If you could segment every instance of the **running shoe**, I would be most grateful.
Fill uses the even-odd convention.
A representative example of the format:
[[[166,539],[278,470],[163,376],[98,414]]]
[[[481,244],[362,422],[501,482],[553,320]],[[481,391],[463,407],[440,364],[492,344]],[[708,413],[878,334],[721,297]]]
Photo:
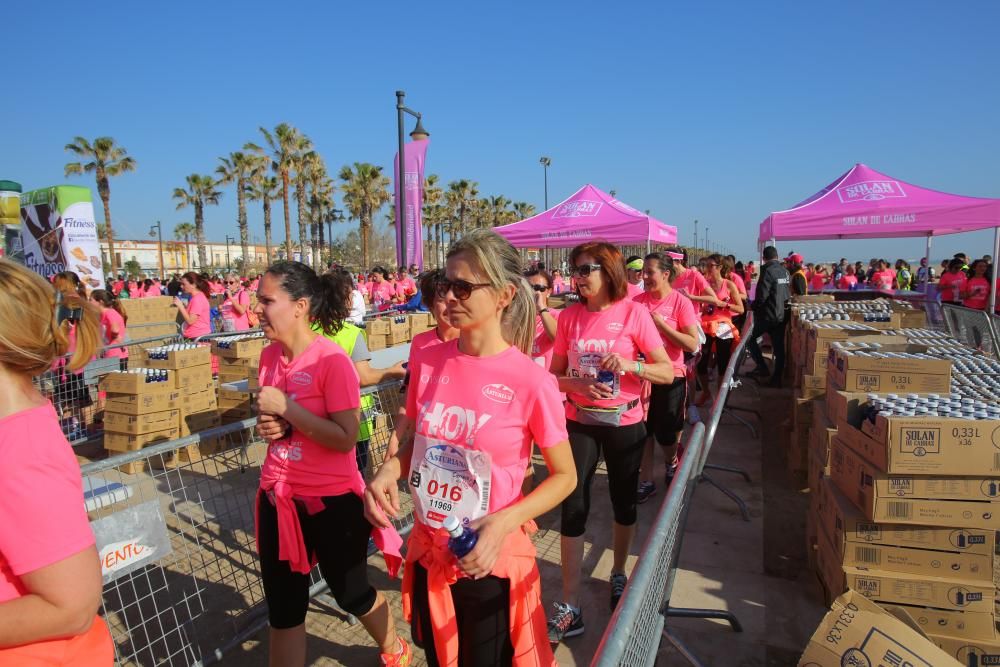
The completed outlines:
[[[628,580],[626,575],[622,573],[613,573],[610,577],[611,592],[610,605],[610,609],[614,611],[626,587]]]
[[[577,636],[584,632],[584,624],[582,618],[582,612],[565,603],[554,603],[555,613],[548,620],[548,635],[550,643],[556,644],[567,638]]]
[[[403,638],[397,637],[400,647],[399,652],[392,654],[380,653],[381,665],[388,667],[409,667],[412,660],[412,651],[409,644]]]
[[[701,421],[700,413],[699,412],[697,406],[693,405],[688,406],[687,414],[688,422],[693,425]]]
[[[667,467],[664,480],[665,481],[665,485],[669,488],[672,483],[675,476],[679,465],[675,463],[668,466]]]
[[[650,498],[656,494],[656,488],[655,483],[650,481],[651,482],[640,482],[637,493],[637,501],[639,504],[643,504]]]

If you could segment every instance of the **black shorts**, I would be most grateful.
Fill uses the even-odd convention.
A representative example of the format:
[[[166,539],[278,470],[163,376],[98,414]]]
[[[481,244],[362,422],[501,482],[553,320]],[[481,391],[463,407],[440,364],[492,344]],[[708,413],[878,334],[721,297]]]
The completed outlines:
[[[467,578],[460,579],[450,586],[458,632],[458,665],[512,665],[514,652],[510,636],[510,581],[490,575],[482,579],[475,580]],[[427,590],[428,584],[426,569],[417,562],[407,566],[413,568],[413,611],[411,621],[411,634],[415,644],[423,649],[429,667],[438,667],[439,663],[434,645]]]
[[[652,384],[649,407],[646,423],[647,434],[653,435],[660,445],[669,446],[676,444],[679,434],[684,430],[685,405],[687,394],[687,377],[678,377],[669,385]]]
[[[311,516],[299,505],[298,515],[307,551],[316,555],[322,574],[339,606],[350,614],[361,617],[370,611],[376,600],[376,590],[369,584],[367,571],[368,541],[373,528],[364,515],[362,500],[354,493],[323,497],[324,509]],[[261,564],[261,575],[271,627],[277,629],[293,628],[304,622],[309,602],[310,575],[292,571],[288,562],[279,559],[277,510],[263,492],[257,494],[258,548]]]

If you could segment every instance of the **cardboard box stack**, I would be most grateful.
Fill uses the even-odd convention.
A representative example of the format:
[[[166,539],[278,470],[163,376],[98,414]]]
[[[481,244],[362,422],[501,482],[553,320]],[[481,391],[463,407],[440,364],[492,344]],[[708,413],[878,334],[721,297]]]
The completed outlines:
[[[365,326],[367,343],[370,351],[375,351],[403,344],[411,341],[413,336],[434,327],[435,323],[430,313],[420,312],[416,313],[388,315],[367,321]]]
[[[847,590],[874,601],[885,610],[906,615],[944,652],[965,664],[969,655],[1000,662],[1000,637],[996,632],[997,586],[1000,581],[997,532],[1000,528],[1000,407],[987,376],[1000,372],[1000,365],[949,339],[945,334],[911,327],[922,318],[900,310],[887,310],[889,326],[862,334],[829,333],[858,324],[875,327],[879,322],[856,322],[857,313],[826,306],[821,320],[803,307],[796,310],[799,337],[793,349],[797,366],[819,371],[819,349],[825,347],[826,367],[823,386],[812,397],[799,390],[794,408],[789,468],[801,467],[801,436],[797,433],[811,417],[805,457],[810,498],[806,535],[812,561],[829,601]]]
[[[178,311],[173,302],[173,297],[166,296],[135,299],[126,299],[121,302],[128,316],[127,325],[130,337],[137,340],[144,338],[173,335],[177,334]]]
[[[168,370],[173,377],[175,386],[181,393],[178,420],[179,437],[184,437],[221,425],[215,390],[210,349],[208,346],[185,343],[153,348],[147,351],[148,359],[146,363],[148,367]],[[203,442],[201,446],[193,445],[178,450],[179,462],[198,460],[202,453],[208,454],[214,451],[217,443],[213,441]]]
[[[222,424],[229,424],[252,417],[252,392],[258,388],[258,377],[260,354],[269,342],[259,333],[239,334],[218,339],[213,344],[213,353],[219,357],[219,378],[218,401]]]
[[[181,392],[175,385],[170,371],[145,368],[133,368],[128,371],[110,373],[100,380],[99,389],[106,393],[104,423],[104,446],[110,455],[133,451],[180,437],[179,421]],[[146,469],[142,460],[120,466],[122,472],[133,475]]]

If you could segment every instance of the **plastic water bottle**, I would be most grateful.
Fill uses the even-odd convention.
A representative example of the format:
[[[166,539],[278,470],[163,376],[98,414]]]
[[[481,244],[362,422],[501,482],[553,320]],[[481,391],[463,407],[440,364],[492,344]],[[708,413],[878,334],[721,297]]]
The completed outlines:
[[[448,543],[449,548],[456,558],[461,559],[471,551],[475,546],[479,536],[469,527],[463,527],[457,518],[453,516],[449,516],[443,521],[443,526],[448,532],[450,536]]]

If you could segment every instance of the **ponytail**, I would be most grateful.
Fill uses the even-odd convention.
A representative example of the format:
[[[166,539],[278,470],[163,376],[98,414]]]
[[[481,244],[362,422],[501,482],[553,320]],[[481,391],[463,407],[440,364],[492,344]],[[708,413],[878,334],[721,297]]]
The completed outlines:
[[[58,291],[65,293],[70,292],[74,292],[80,297],[86,301],[87,297],[86,288],[80,279],[78,274],[72,271],[64,271],[53,275],[53,284]]]
[[[353,286],[348,278],[339,273],[327,273],[319,277],[313,269],[301,262],[284,260],[273,263],[266,272],[278,279],[284,291],[294,300],[307,299],[310,305],[310,318],[313,323],[318,324],[324,335],[333,335],[339,332],[350,313],[350,294]]]
[[[511,303],[505,310],[501,320],[502,332],[505,340],[530,356],[535,334],[536,304],[530,283],[526,279],[522,278],[515,283],[517,289]]]
[[[69,347],[69,333],[72,329],[75,334],[75,348],[67,365],[68,369],[72,371],[78,370],[90,362],[97,352],[104,344],[100,327],[100,316],[95,307],[85,299],[72,295],[63,295],[62,304],[78,313],[78,319],[59,322],[57,309],[54,314],[52,322],[54,334],[57,344],[57,354],[61,356],[70,352]]]
[[[91,294],[91,299],[98,302],[103,306],[115,310],[122,318],[127,325],[128,316],[119,298],[109,291],[101,289],[96,289]]]
[[[211,299],[211,287],[208,281],[204,276],[191,271],[189,271],[181,276],[182,280],[185,280],[195,285],[197,289],[203,293],[207,299]]]

